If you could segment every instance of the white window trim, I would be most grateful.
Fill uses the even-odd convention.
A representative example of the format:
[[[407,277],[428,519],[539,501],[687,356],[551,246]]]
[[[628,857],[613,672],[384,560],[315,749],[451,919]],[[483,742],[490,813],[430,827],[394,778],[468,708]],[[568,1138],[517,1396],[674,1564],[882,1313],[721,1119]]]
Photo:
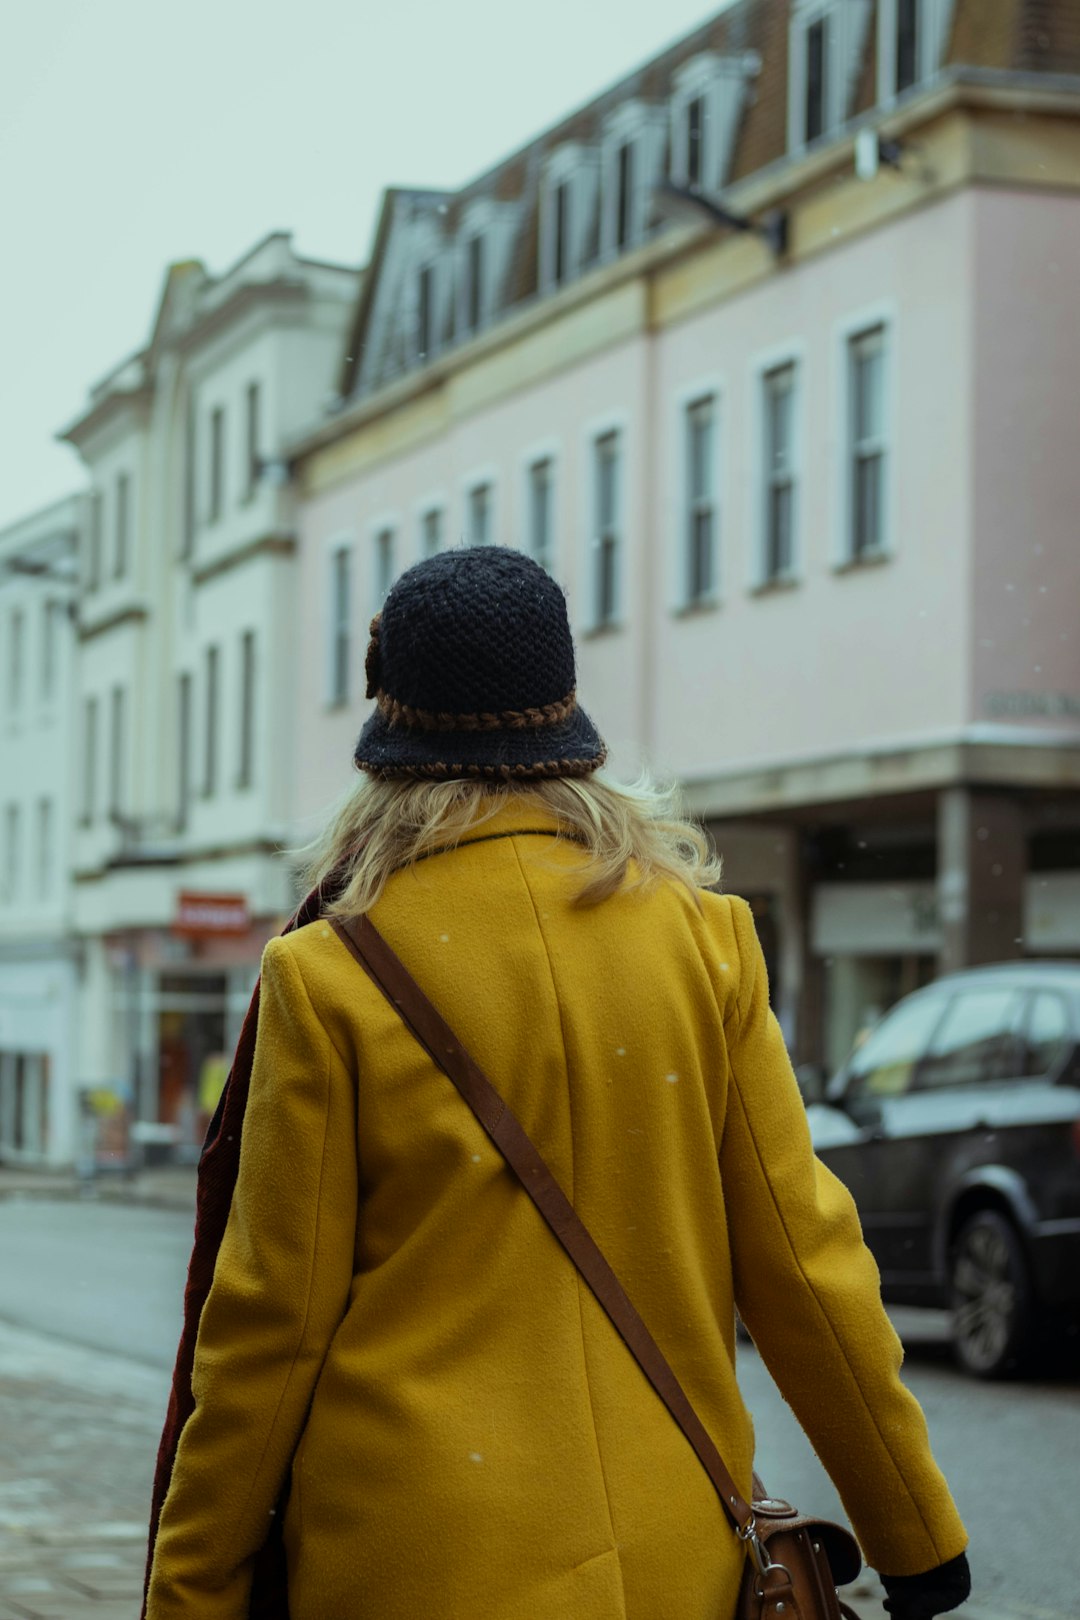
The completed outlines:
[[[539,280],[541,295],[554,295],[582,272],[591,214],[595,209],[599,162],[596,150],[579,143],[567,143],[554,149],[547,159],[542,172],[540,190],[540,249]],[[556,190],[566,184],[569,189],[565,276],[560,284],[554,277],[554,227],[553,202]]]
[[[825,127],[813,144],[818,146],[838,136],[849,121],[853,88],[868,36],[871,0],[795,0],[791,13],[788,35],[788,154],[800,154],[808,149],[805,133],[806,91],[806,37],[811,27],[824,16],[829,18],[828,41],[829,46],[826,61],[826,104]]]
[[[361,564],[363,600],[369,604],[368,621],[381,611],[383,600],[378,594],[377,557],[378,538],[389,529],[394,535],[394,569],[391,585],[402,571],[404,564],[402,548],[404,531],[401,512],[397,509],[387,509],[373,516],[367,526],[367,542]],[[363,647],[367,644],[367,623],[362,627]]]
[[[447,549],[449,530],[449,501],[444,489],[430,492],[415,503],[413,510],[415,537],[416,541],[414,554],[415,560],[424,560],[427,555],[424,546],[424,527],[426,518],[433,513],[439,513],[442,519],[440,542],[440,552]]]
[[[666,110],[638,100],[632,100],[615,110],[605,122],[602,130],[600,187],[601,225],[601,260],[609,261],[642,245],[648,239],[653,189],[661,178],[661,154],[667,116]],[[617,244],[617,158],[620,148],[629,142],[634,148],[634,186],[631,200],[629,240],[622,249]]]
[[[324,673],[323,708],[332,711],[347,707],[353,696],[353,673],[357,663],[357,639],[355,635],[357,590],[356,546],[355,535],[349,531],[337,531],[323,541],[322,604],[323,640],[326,651]],[[334,587],[335,557],[343,551],[350,555],[348,612],[347,617],[349,648],[344,696],[340,698],[336,691],[335,673],[336,631],[334,611],[335,602]]]
[[[889,107],[897,101],[924,90],[940,73],[944,52],[947,47],[955,0],[920,0],[918,77],[915,84],[898,95],[895,88],[897,0],[878,0],[877,47],[878,78],[877,83],[877,100],[880,106]]]
[[[492,463],[473,469],[460,480],[461,515],[460,534],[460,544],[467,546],[473,545],[469,533],[470,503],[471,492],[482,486],[489,485],[491,494],[490,520],[492,544],[501,544],[499,524],[500,511],[499,470],[497,464]]]
[[[583,506],[579,557],[583,587],[581,598],[584,633],[588,635],[604,635],[624,629],[628,616],[627,584],[628,574],[630,502],[627,498],[628,469],[631,465],[631,418],[625,411],[598,416],[583,427],[581,436],[585,474],[581,481]],[[617,489],[618,517],[618,562],[616,575],[615,611],[610,621],[598,621],[597,580],[594,566],[596,541],[594,526],[597,502],[595,445],[611,432],[619,434],[620,462]]]
[[[806,349],[803,340],[792,340],[757,353],[750,361],[751,439],[751,543],[747,549],[748,569],[747,588],[756,595],[800,585],[805,579],[804,536],[806,437],[804,417],[806,390]],[[766,569],[766,546],[764,378],[770,372],[788,364],[795,366],[794,437],[792,464],[794,495],[792,525],[792,563],[790,572],[781,579],[769,578]]]
[[[729,487],[725,454],[726,435],[724,431],[727,381],[720,373],[710,373],[680,387],[674,397],[670,428],[670,465],[671,470],[669,520],[675,541],[668,548],[667,566],[668,600],[671,612],[678,615],[706,611],[721,606],[724,599],[724,565],[725,493]],[[716,519],[713,543],[714,588],[706,597],[690,599],[688,588],[687,547],[690,509],[686,433],[687,413],[690,407],[708,397],[713,400],[715,408],[714,436],[715,508]]]
[[[686,115],[689,105],[700,97],[706,102],[706,146],[703,154],[701,190],[720,191],[726,182],[738,120],[748,81],[760,72],[761,62],[757,52],[747,52],[737,56],[706,52],[688,60],[674,75],[669,112],[670,121],[671,177],[677,184],[689,184],[689,163]]]
[[[532,558],[530,527],[531,517],[531,487],[530,470],[537,463],[548,459],[552,466],[551,532],[550,564],[549,571],[553,577],[558,577],[562,562],[559,542],[560,526],[558,519],[559,499],[562,481],[562,443],[554,438],[532,443],[519,456],[517,531],[519,549]]]
[[[896,556],[897,370],[899,347],[897,340],[898,309],[894,301],[880,301],[851,312],[833,325],[832,440],[840,448],[833,465],[830,565],[835,573],[860,571]],[[852,339],[876,327],[884,329],[884,421],[885,467],[882,514],[884,539],[881,547],[872,553],[856,559],[850,547],[852,510],[849,454],[850,444],[851,379],[849,346]]]

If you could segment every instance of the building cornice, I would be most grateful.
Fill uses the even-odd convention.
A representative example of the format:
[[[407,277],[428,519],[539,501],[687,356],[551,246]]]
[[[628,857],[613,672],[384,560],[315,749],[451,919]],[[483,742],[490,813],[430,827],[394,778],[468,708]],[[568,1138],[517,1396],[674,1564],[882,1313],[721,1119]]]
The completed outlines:
[[[260,307],[297,308],[312,299],[312,290],[305,281],[290,277],[278,277],[270,281],[245,283],[239,286],[218,305],[201,314],[191,325],[173,338],[173,345],[179,352],[190,354],[239,321],[249,312]]]
[[[88,441],[113,422],[127,414],[140,417],[148,412],[153,400],[153,386],[144,383],[139,388],[110,391],[92,405],[89,410],[57,434],[57,440],[71,444],[81,450]]]
[[[1015,790],[1047,790],[1080,788],[1080,735],[1074,731],[1025,734],[1020,728],[980,726],[946,737],[896,739],[829,755],[769,762],[682,780],[688,810],[704,820],[721,820],[797,811],[815,807],[938,791],[955,786],[1009,788]]]
[[[819,151],[786,158],[730,186],[724,198],[733,211],[759,218],[784,208],[791,219],[789,265],[838,249],[857,236],[946,197],[965,185],[990,183],[1080,191],[1080,79],[1047,80],[1041,75],[996,75],[955,69],[924,94],[854,122],[841,138]],[[597,267],[553,295],[540,296],[508,313],[484,332],[357,401],[288,445],[286,455],[312,489],[330,487],[354,468],[346,441],[355,440],[356,462],[363,463],[385,452],[373,443],[365,455],[359,443],[369,433],[382,440],[390,417],[412,413],[416,432],[392,432],[395,450],[441,431],[452,408],[476,408],[639,332],[661,329],[769,279],[777,270],[767,247],[749,234],[735,236],[706,225],[675,228],[611,263]],[[912,159],[903,172],[884,171],[871,183],[855,178],[854,153],[857,132],[868,125],[885,138],[908,142]],[[980,144],[974,133],[1024,112],[1024,146],[1010,146],[1007,136]],[[1041,122],[1051,145],[1050,124],[1069,129],[1059,164],[1051,171],[1032,135]],[[622,303],[623,319],[597,320],[597,309],[613,298]],[[522,357],[539,343],[539,356],[523,367]],[[633,305],[638,313],[629,327],[624,316]],[[562,327],[556,342],[549,328]]]
[[[143,622],[149,618],[149,610],[144,603],[127,603],[109,612],[99,619],[87,622],[85,616],[81,616],[78,625],[78,639],[84,643],[90,641],[123,625]]]
[[[264,556],[293,556],[296,550],[296,537],[290,533],[273,533],[245,542],[203,562],[193,562],[190,574],[195,584],[200,585]]]

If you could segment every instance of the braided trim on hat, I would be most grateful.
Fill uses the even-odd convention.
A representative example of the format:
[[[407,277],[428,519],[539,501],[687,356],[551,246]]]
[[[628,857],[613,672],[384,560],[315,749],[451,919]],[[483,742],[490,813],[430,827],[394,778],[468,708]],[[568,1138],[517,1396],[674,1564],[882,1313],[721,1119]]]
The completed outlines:
[[[375,694],[379,710],[392,726],[401,725],[408,729],[442,733],[458,731],[467,732],[504,730],[538,729],[562,723],[574,713],[577,707],[576,693],[572,691],[565,699],[550,704],[518,710],[471,713],[449,713],[423,710],[401,702],[380,689]]]
[[[605,763],[607,755],[606,745],[602,745],[599,754],[591,759],[567,759],[543,761],[532,763],[489,765],[436,762],[406,766],[393,765],[381,768],[357,761],[358,768],[385,779],[405,778],[422,779],[477,778],[502,781],[513,781],[549,778],[577,778],[589,775]]]

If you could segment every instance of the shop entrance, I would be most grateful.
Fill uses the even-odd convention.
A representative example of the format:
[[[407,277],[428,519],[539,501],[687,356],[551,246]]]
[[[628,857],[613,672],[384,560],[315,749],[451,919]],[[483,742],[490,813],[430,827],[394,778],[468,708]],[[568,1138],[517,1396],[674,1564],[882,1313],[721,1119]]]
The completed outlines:
[[[174,1126],[179,1147],[196,1147],[202,1140],[226,1073],[227,977],[222,974],[163,973],[159,980],[157,1048],[159,1056],[158,1121]]]

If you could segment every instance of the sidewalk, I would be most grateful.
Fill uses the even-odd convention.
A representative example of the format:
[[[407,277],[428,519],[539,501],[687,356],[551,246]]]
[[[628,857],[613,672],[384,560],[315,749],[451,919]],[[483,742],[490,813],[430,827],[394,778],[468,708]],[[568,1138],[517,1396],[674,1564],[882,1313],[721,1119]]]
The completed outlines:
[[[100,1172],[88,1181],[81,1181],[73,1170],[53,1170],[0,1166],[0,1199],[99,1200],[130,1204],[135,1206],[195,1211],[196,1167],[171,1165],[136,1171],[129,1175],[113,1170]]]
[[[152,1473],[167,1398],[168,1374],[124,1358],[84,1349],[0,1324],[0,1620],[135,1620],[140,1607]]]

